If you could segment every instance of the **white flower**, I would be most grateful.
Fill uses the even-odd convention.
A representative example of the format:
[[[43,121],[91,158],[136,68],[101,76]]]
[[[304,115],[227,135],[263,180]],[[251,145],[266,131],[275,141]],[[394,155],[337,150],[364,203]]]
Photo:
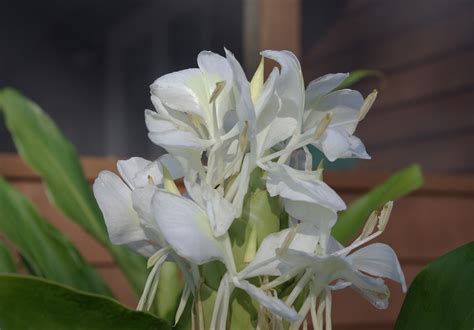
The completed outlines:
[[[308,85],[306,92],[303,132],[314,132],[328,114],[330,114],[330,121],[325,132],[313,144],[321,150],[331,162],[340,158],[357,158],[370,159],[370,156],[366,153],[365,148],[361,141],[353,135],[360,120],[362,120],[375,99],[376,93],[371,94],[368,98],[368,102],[364,103],[364,99],[360,93],[356,91],[347,89],[339,90],[335,90],[348,76],[348,74],[329,74],[315,80]]]
[[[311,310],[311,316],[317,316],[317,301],[325,301],[325,308],[330,310],[330,291],[350,287],[359,292],[377,308],[384,309],[388,307],[389,290],[380,277],[385,277],[400,283],[404,292],[406,292],[406,282],[395,252],[387,245],[379,243],[372,244],[353,252],[358,247],[380,235],[385,228],[392,208],[392,203],[387,203],[379,214],[373,213],[369,219],[361,235],[350,245],[344,248],[336,241],[332,237],[326,242],[317,239],[318,235],[313,229],[311,239],[302,240],[299,233],[295,236],[291,245],[283,246],[283,233],[270,237],[267,246],[271,244],[275,249],[274,255],[278,257],[272,266],[280,271],[273,274],[280,277],[265,286],[265,290],[275,286],[299,274],[303,274],[286,300],[287,305],[292,305],[305,286],[309,285],[311,290],[299,312],[300,316],[304,316]],[[320,322],[319,318],[313,317],[313,323]],[[299,328],[300,322],[293,324],[295,329]],[[285,235],[289,235],[289,230]]]
[[[219,260],[224,263],[227,269],[227,274],[223,278],[216,298],[212,328],[226,320],[230,296],[234,287],[238,287],[245,291],[263,306],[284,318],[294,321],[298,319],[297,313],[276,298],[268,296],[262,291],[245,280],[238,278],[229,237],[224,228],[228,228],[230,219],[233,220],[233,215],[225,212],[215,212],[229,210],[230,205],[220,194],[204,184],[188,183],[187,186],[192,188],[188,190],[193,200],[158,189],[153,198],[152,205],[156,222],[167,241],[179,255],[195,264],[200,265],[213,260]]]
[[[153,301],[159,278],[160,268],[166,259],[174,261],[185,276],[185,285],[175,317],[177,323],[192,293],[200,326],[203,322],[200,307],[201,265],[214,261],[221,261],[227,269],[217,290],[210,329],[226,329],[231,293],[238,287],[259,303],[259,328],[266,328],[268,311],[272,314],[270,322],[273,327],[283,326],[280,319],[287,319],[296,329],[310,311],[315,327],[322,328],[324,312],[326,328],[331,328],[331,291],[348,287],[357,290],[380,309],[388,305],[388,289],[380,277],[386,277],[399,282],[406,289],[404,277],[395,254],[387,245],[377,243],[358,249],[365,243],[381,234],[385,227],[392,204],[387,204],[380,213],[373,213],[360,236],[348,247],[341,246],[330,234],[337,221],[337,213],[346,208],[344,201],[322,180],[322,169],[313,170],[309,144],[319,148],[330,161],[349,157],[369,158],[361,141],[354,135],[357,125],[365,116],[376,98],[376,91],[364,99],[359,92],[347,89],[337,90],[348,74],[326,75],[310,83],[305,91],[299,60],[289,51],[262,51],[262,60],[250,82],[232,53],[225,49],[225,57],[206,51],[200,53],[197,59],[198,67],[168,74],[159,78],[150,86],[151,98],[155,111],[145,110],[145,119],[150,139],[169,153],[152,163],[139,157],[117,163],[122,178],[108,171],[101,172],[94,185],[94,193],[103,213],[111,241],[116,244],[125,244],[148,258],[148,265],[151,269],[138,309],[148,309]],[[247,216],[265,229],[265,216],[243,212],[244,202],[250,193],[274,197],[269,209],[274,220],[268,232],[278,230],[278,222],[284,224],[284,216],[288,216],[288,225],[262,239],[251,222],[246,225]],[[232,224],[236,218],[245,228],[245,239],[232,247],[230,233],[235,233]],[[296,284],[284,303],[278,298],[273,289],[291,283]],[[264,82],[264,57],[279,63]],[[298,314],[293,307],[295,299],[305,291],[304,303]],[[182,196],[173,180],[183,176],[186,191]],[[243,258],[239,255],[239,273],[236,268],[233,252],[243,251]]]
[[[159,272],[162,265],[169,257],[182,269],[187,269],[183,262],[170,248],[154,221],[151,209],[152,198],[158,188],[166,184],[166,180],[175,180],[183,175],[180,166],[174,158],[169,155],[163,155],[157,160],[152,162],[139,157],[134,157],[127,160],[117,162],[117,168],[122,178],[109,171],[102,171],[94,182],[93,189],[96,199],[103,214],[111,242],[120,245],[125,244],[134,251],[148,258],[148,267],[153,267],[149,275],[138,306],[139,310],[150,308],[154,298],[159,279]],[[163,173],[168,170],[168,174]],[[166,175],[171,175],[167,179]]]

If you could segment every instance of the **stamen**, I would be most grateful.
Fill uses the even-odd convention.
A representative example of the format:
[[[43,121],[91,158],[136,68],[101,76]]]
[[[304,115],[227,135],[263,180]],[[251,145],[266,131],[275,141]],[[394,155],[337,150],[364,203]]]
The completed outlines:
[[[378,94],[377,90],[373,90],[366,98],[363,103],[360,110],[359,117],[359,121],[363,120],[371,108],[374,103],[376,99]]]
[[[326,306],[325,310],[326,312],[325,314],[326,330],[331,330],[332,328],[331,312],[332,310],[332,299],[331,292],[328,288],[326,291],[325,298],[325,302]]]
[[[221,81],[216,83],[216,86],[212,93],[210,98],[209,101],[210,104],[214,103],[217,98],[220,94],[224,88],[226,84],[226,81]]]
[[[289,232],[286,236],[284,241],[282,244],[281,248],[277,250],[277,254],[278,256],[282,256],[286,254],[288,250],[296,235],[298,227],[298,224],[292,227],[291,227]]]
[[[357,239],[358,240],[363,239],[367,237],[371,234],[372,234],[378,221],[378,213],[377,211],[373,211],[370,215],[366,222],[362,231],[360,235]]]
[[[148,175],[147,180],[148,180],[148,184],[153,185],[155,185],[154,181],[151,175]]]
[[[190,295],[191,291],[186,282],[180,300],[180,302],[178,308],[175,315],[175,321],[174,326],[176,326],[180,319],[183,313],[188,300]]]
[[[323,118],[315,131],[314,135],[315,139],[319,139],[324,133],[328,127],[331,121],[332,121],[332,116],[333,118],[332,112],[328,112]]]
[[[384,231],[385,228],[388,222],[391,212],[393,208],[393,201],[390,201],[385,204],[380,213],[378,225],[377,226],[379,231]]]
[[[241,152],[244,152],[247,146],[248,140],[248,134],[249,126],[248,121],[245,121],[244,127],[240,136],[239,141],[239,148]]]

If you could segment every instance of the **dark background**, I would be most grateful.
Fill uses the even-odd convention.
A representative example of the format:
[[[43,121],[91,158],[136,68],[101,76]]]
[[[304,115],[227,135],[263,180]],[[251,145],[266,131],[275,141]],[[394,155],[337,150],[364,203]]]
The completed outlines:
[[[173,71],[195,66],[197,53],[204,49],[222,53],[224,46],[232,50],[243,63],[244,45],[252,44],[243,40],[245,27],[255,17],[264,16],[245,9],[258,7],[250,0],[184,0],[178,1],[136,0],[98,1],[32,1],[3,1],[0,13],[0,86],[12,86],[39,103],[51,116],[82,154],[124,157],[136,155],[152,158],[162,152],[148,141],[142,111],[150,106],[148,86],[161,75]],[[306,82],[327,73],[348,71],[364,68],[377,69],[384,73],[384,80],[370,79],[356,86],[366,95],[374,88],[379,89],[379,98],[365,121],[360,124],[357,134],[364,141],[373,161],[359,163],[363,169],[394,170],[414,162],[420,163],[426,172],[462,174],[474,172],[474,0],[415,0],[411,1],[343,0],[325,1],[287,0],[299,9],[299,30],[298,51]],[[13,152],[14,148],[8,133],[0,119],[0,152]],[[276,35],[272,38],[283,44],[292,44],[286,35]],[[262,8],[271,8],[272,1],[259,0]],[[274,20],[288,26],[289,18],[282,16]],[[247,72],[252,70],[247,60]]]

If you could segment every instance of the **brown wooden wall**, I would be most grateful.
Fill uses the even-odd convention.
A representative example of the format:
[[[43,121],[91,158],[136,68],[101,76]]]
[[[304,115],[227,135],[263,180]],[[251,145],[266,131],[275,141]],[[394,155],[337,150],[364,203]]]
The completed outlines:
[[[379,240],[389,244],[397,251],[409,284],[419,270],[430,261],[454,248],[471,241],[474,236],[473,216],[474,212],[474,176],[437,176],[429,175],[423,188],[416,193],[395,203],[393,214],[386,231]],[[95,266],[110,285],[116,297],[129,306],[134,307],[137,301],[123,276],[114,264],[109,254],[83,230],[65,218],[49,204],[39,177],[32,173],[16,155],[0,154],[0,175],[4,176],[38,206],[42,214],[68,236],[78,247],[83,256]],[[404,297],[399,286],[389,283],[392,291],[391,303],[388,310],[378,311],[362,298],[350,290],[344,290],[334,294],[334,307],[333,311],[335,330],[352,329],[391,329]],[[386,178],[390,173],[375,171],[363,171],[327,173],[325,177],[330,185],[338,191],[346,201],[350,201]],[[104,169],[115,170],[115,160],[107,159],[84,157],[83,164],[88,181],[92,182],[99,171]]]
[[[303,34],[302,67],[307,82],[326,73],[343,72],[364,68],[381,70],[386,78],[382,85],[374,79],[358,85],[366,94],[374,87],[379,90],[379,97],[374,107],[356,132],[361,137],[373,159],[362,163],[364,169],[396,169],[413,162],[419,162],[425,170],[433,172],[474,173],[474,0],[415,0],[409,1],[387,0],[352,0],[347,1],[335,1],[330,4],[338,10],[328,11],[329,21],[320,31],[317,37],[308,32],[320,19],[315,2],[303,1]]]

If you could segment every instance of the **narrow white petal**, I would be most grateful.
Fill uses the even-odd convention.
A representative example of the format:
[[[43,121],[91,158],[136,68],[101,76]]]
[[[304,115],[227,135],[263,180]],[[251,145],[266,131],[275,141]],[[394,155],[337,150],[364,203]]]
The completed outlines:
[[[250,136],[251,138],[255,136],[256,115],[251,96],[250,88],[250,84],[248,81],[242,68],[231,52],[226,49],[226,57],[230,67],[231,67],[235,83],[235,88],[236,110],[240,125],[243,127],[244,123],[248,122],[250,130]]]
[[[288,321],[293,322],[299,320],[300,318],[297,313],[294,309],[289,307],[279,299],[273,297],[268,295],[263,291],[255,286],[249,283],[248,281],[243,280],[241,281],[234,281],[234,285],[239,288],[245,291],[254,299],[261,305],[269,310],[273,313],[280,316]]]
[[[337,73],[335,74],[328,74],[314,80],[310,82],[306,90],[305,97],[306,108],[311,106],[318,98],[331,92],[345,80],[349,75],[348,73]]]
[[[401,284],[404,292],[407,290],[405,278],[396,254],[390,246],[380,243],[374,243],[358,250],[351,254],[347,257],[352,263],[355,268],[371,275],[385,277],[397,282]]]
[[[186,198],[161,190],[157,190],[152,201],[152,212],[160,230],[166,240],[180,256],[197,264],[202,264],[215,259],[224,260],[224,255],[220,243],[213,237],[213,233],[208,221],[208,217],[200,207],[192,201]]]
[[[94,182],[93,189],[95,197],[102,212],[106,224],[110,239],[115,244],[125,244],[137,241],[146,240],[146,237],[141,227],[138,215],[132,207],[131,190],[118,176],[111,172],[107,171],[102,171]]]
[[[280,64],[281,68],[280,76],[276,84],[276,91],[282,100],[283,105],[279,115],[282,117],[291,117],[295,119],[300,126],[303,117],[304,103],[304,83],[299,62],[296,56],[292,53],[288,51],[279,51],[267,50],[260,53],[265,57],[275,60]]]

